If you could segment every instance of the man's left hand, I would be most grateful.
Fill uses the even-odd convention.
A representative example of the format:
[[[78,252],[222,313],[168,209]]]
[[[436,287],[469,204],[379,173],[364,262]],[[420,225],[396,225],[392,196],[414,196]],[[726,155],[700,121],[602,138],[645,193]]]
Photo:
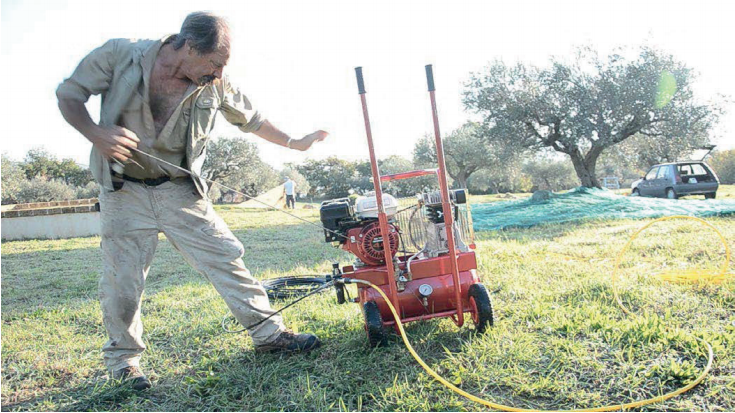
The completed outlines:
[[[308,150],[314,143],[322,141],[329,135],[326,131],[319,130],[306,136],[299,140],[295,140],[291,143],[290,147],[297,150],[304,151]]]

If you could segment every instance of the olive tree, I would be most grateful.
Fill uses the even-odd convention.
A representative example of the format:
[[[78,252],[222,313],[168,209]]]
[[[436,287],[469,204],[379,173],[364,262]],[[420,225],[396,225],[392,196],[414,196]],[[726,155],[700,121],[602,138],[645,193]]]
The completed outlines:
[[[250,196],[255,196],[264,191],[278,185],[280,180],[277,172],[260,158],[258,149],[256,145],[238,137],[221,137],[209,142],[207,149],[207,155],[202,170],[202,176],[210,180],[226,185]],[[212,199],[219,199],[223,194],[223,188],[210,184],[209,195]]]
[[[308,160],[301,165],[296,166],[296,170],[305,177],[310,186],[309,195],[319,197],[332,198],[347,197],[350,193],[350,189],[354,190],[356,170],[355,163],[334,157],[330,157],[323,160]]]
[[[511,158],[507,145],[491,145],[483,135],[483,130],[479,124],[468,122],[444,137],[443,142],[447,175],[451,177],[456,188],[466,188],[468,180],[472,174],[482,169],[497,167],[502,167],[507,159]],[[435,167],[437,163],[437,157],[434,137],[427,135],[417,141],[414,147],[414,163],[422,167]]]
[[[579,48],[571,62],[552,58],[549,66],[544,68],[521,64],[510,66],[498,61],[488,66],[484,71],[472,74],[465,86],[464,103],[467,108],[483,116],[483,124],[487,131],[483,134],[489,142],[499,142],[538,151],[546,147],[568,155],[583,186],[600,187],[596,174],[596,162],[604,150],[637,134],[663,140],[687,136],[705,139],[721,113],[718,105],[700,102],[692,92],[693,71],[673,56],[648,47],[641,47],[634,58],[627,58],[617,52],[601,59],[591,48]]]

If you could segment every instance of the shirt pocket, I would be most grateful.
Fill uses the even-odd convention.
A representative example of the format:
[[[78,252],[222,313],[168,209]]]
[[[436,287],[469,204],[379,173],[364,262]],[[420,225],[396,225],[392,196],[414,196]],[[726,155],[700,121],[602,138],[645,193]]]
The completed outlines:
[[[196,101],[191,114],[192,127],[195,134],[195,137],[208,135],[213,128],[216,115],[219,108],[219,103],[216,98],[209,96],[199,96]]]

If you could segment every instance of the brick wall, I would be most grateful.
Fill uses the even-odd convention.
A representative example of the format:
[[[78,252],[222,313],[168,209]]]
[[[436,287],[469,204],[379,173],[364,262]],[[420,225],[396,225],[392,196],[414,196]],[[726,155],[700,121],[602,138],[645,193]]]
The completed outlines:
[[[2,218],[28,217],[61,214],[84,213],[99,212],[99,203],[97,198],[86,199],[62,201],[42,202],[22,204],[17,204],[10,206],[3,206]]]

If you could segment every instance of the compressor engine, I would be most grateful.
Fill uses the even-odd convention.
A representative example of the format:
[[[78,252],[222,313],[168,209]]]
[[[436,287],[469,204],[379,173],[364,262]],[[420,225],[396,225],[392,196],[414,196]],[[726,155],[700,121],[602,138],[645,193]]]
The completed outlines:
[[[375,266],[385,264],[384,248],[389,248],[391,258],[398,252],[401,242],[410,240],[414,247],[430,257],[435,257],[448,252],[444,219],[439,192],[429,192],[416,195],[417,204],[410,212],[408,207],[402,212],[397,214],[398,202],[392,195],[383,194],[384,208],[388,217],[389,240],[385,241],[381,235],[375,196],[365,196],[356,198],[354,208],[347,197],[323,202],[320,208],[321,221],[325,229],[325,241],[339,243],[340,247],[359,258],[358,265]],[[466,192],[462,190],[450,191],[454,220],[459,221],[458,205],[466,203]],[[456,246],[461,253],[470,250],[463,241],[467,236],[457,224],[454,228]],[[402,238],[399,234],[407,234],[406,239]]]
[[[384,207],[389,219],[388,227],[389,231],[389,240],[385,241],[381,235],[378,219],[377,202],[375,196],[361,197],[356,199],[354,209],[347,197],[323,202],[320,208],[320,214],[322,223],[325,228],[325,242],[339,242],[341,248],[352,253],[365,265],[379,265],[385,263],[384,249],[388,247],[392,257],[397,253],[399,245],[399,229],[393,218],[397,210],[398,203],[395,198],[387,194],[383,194]]]

